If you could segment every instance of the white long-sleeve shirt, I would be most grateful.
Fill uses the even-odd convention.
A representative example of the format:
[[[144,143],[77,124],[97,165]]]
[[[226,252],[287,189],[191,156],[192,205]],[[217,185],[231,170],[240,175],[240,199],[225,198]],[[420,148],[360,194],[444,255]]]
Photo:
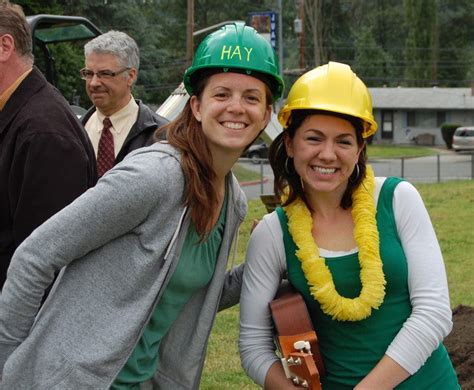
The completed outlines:
[[[441,251],[429,215],[417,190],[409,182],[400,182],[394,192],[393,207],[397,230],[408,264],[408,283],[412,312],[386,351],[387,355],[393,359],[412,375],[419,369],[452,329],[452,317],[445,269]],[[283,235],[277,214],[275,212],[265,216],[255,229],[249,242],[240,303],[240,352],[243,367],[249,376],[257,383],[263,386],[269,368],[278,359],[274,351],[272,320],[268,305],[275,295],[281,280],[286,274],[286,260]],[[357,252],[358,248],[345,252],[327,251],[320,247],[320,254],[324,257],[335,257]],[[376,178],[376,188],[374,196],[376,204],[385,178]]]

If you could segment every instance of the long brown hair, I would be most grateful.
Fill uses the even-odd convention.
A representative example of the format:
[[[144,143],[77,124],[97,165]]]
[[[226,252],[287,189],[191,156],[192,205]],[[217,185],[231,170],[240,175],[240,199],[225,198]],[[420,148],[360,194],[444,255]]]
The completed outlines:
[[[165,131],[168,142],[182,152],[181,163],[186,183],[185,196],[185,205],[189,207],[191,211],[191,219],[202,241],[211,230],[213,226],[211,217],[218,203],[218,190],[216,182],[216,174],[213,167],[212,156],[200,123],[196,120],[191,109],[189,99],[181,113],[174,121],[158,130],[157,137],[161,137]]]
[[[212,155],[202,128],[202,124],[196,119],[192,111],[189,99],[180,115],[173,121],[157,130],[155,139],[167,138],[168,143],[180,150],[182,154],[181,163],[186,183],[184,204],[191,209],[191,219],[200,237],[200,241],[204,240],[213,227],[211,216],[218,205],[218,196],[217,175],[213,167]],[[194,83],[193,94],[200,100],[209,77],[216,73],[221,73],[222,69],[204,69]],[[268,84],[262,79],[265,85],[266,99],[266,105],[272,104],[272,95]],[[252,76],[260,79],[260,74],[253,72]]]
[[[285,133],[292,140],[297,130],[308,116],[318,114],[335,116],[345,120],[351,123],[355,129],[358,147],[362,147],[357,164],[359,169],[355,169],[349,178],[347,187],[344,193],[340,204],[343,209],[349,209],[352,205],[352,194],[365,177],[366,171],[367,156],[365,140],[362,138],[363,126],[363,122],[358,118],[347,115],[337,113],[318,110],[294,110],[291,114],[290,121],[288,128],[278,135],[272,143],[269,150],[269,161],[274,173],[274,190],[276,195],[281,196],[286,186],[289,188],[289,195],[287,200],[283,205],[285,206],[291,203],[299,197],[304,201],[309,209],[311,208],[303,189],[300,178],[295,169],[293,161],[287,154],[284,142]]]

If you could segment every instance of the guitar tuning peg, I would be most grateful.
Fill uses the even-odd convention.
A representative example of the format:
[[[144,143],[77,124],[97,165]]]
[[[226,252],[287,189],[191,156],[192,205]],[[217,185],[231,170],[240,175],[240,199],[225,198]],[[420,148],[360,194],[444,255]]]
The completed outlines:
[[[305,388],[308,388],[309,386],[309,385],[308,381],[304,380],[304,381],[300,383],[301,386]]]
[[[309,352],[311,352],[311,347],[309,342],[304,340],[299,340],[294,343],[294,348],[299,351],[302,352],[304,348],[305,349]]]

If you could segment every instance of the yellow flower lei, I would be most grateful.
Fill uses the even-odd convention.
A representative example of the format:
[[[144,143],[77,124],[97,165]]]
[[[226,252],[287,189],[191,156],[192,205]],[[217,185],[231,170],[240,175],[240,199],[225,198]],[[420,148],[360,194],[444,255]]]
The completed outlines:
[[[354,237],[359,249],[360,276],[362,285],[360,296],[352,299],[340,296],[336,290],[330,270],[325,263],[325,259],[320,257],[318,248],[312,236],[313,219],[310,212],[303,201],[299,198],[284,208],[288,218],[288,227],[294,241],[298,248],[296,254],[302,265],[302,269],[309,285],[311,294],[319,302],[324,313],[339,321],[357,321],[362,320],[370,316],[373,309],[378,309],[384,300],[386,283],[379,251],[379,237],[375,218],[376,210],[373,197],[375,186],[374,174],[371,167],[367,166],[366,177],[353,194],[352,216],[355,224]]]

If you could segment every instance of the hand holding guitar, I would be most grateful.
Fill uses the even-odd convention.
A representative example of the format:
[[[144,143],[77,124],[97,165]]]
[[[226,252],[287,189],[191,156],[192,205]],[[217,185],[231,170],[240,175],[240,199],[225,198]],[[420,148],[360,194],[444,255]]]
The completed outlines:
[[[295,386],[316,390],[321,390],[320,378],[318,369],[316,366],[311,349],[310,342],[306,340],[299,340],[294,343],[294,348],[296,352],[292,352],[285,356],[281,360],[286,377],[291,380]]]
[[[281,360],[286,377],[291,380],[295,386],[316,390],[321,390],[320,375],[324,375],[324,367],[320,353],[316,334],[314,330],[304,301],[300,294],[293,290],[282,293],[270,303],[270,307],[275,326],[277,344],[282,356]]]

